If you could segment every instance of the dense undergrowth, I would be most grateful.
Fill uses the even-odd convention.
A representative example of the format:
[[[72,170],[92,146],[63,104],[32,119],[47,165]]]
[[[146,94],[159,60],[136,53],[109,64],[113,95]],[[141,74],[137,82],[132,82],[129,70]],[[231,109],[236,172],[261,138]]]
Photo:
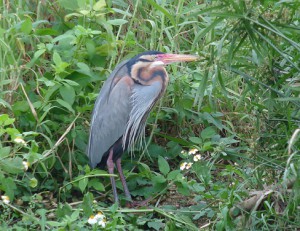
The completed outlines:
[[[0,187],[1,201],[0,224],[1,230],[96,230],[100,229],[115,230],[196,230],[200,228],[210,230],[295,230],[300,227],[299,192],[299,128],[300,22],[299,1],[208,1],[184,0],[168,1],[162,0],[106,1],[68,0],[48,1],[11,1],[1,1],[0,28]],[[136,200],[152,197],[149,207],[130,209],[111,204],[112,196],[108,174],[105,170],[89,169],[85,155],[91,111],[100,88],[108,75],[119,62],[147,50],[157,50],[165,52],[198,54],[201,58],[199,62],[169,66],[170,83],[163,99],[152,112],[148,121],[145,148],[123,157],[123,164],[131,192]],[[240,212],[234,209],[236,205],[248,199],[253,191],[257,194],[263,192],[251,208],[240,207]],[[90,224],[93,215],[101,211],[101,224]],[[288,181],[293,182],[286,191]],[[122,196],[121,184],[117,181]]]

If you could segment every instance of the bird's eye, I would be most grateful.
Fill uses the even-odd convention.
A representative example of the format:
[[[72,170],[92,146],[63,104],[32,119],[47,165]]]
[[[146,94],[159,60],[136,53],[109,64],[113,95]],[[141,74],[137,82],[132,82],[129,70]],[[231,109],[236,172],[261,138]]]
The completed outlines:
[[[142,85],[141,84],[141,83],[138,79],[134,78],[133,79],[134,83]]]

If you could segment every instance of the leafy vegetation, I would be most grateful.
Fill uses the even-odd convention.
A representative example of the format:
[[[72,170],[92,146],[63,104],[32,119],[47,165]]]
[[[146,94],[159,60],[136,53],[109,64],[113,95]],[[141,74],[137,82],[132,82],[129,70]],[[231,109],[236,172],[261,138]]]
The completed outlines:
[[[16,1],[1,1],[0,28],[0,181],[1,207],[0,222],[1,230],[18,230],[27,229],[52,230],[196,230],[200,228],[216,230],[295,230],[300,227],[299,201],[299,112],[300,107],[299,94],[300,57],[299,30],[300,1],[237,1],[233,0],[217,1],[176,0],[172,1],[139,0],[129,1],[100,0]],[[133,197],[138,200],[152,197],[149,207],[129,209],[112,205],[109,176],[105,170],[90,169],[85,154],[91,110],[101,86],[116,64],[146,50],[157,50],[165,52],[198,54],[201,58],[199,62],[169,66],[170,83],[165,96],[149,117],[147,128],[145,148],[123,158],[125,172]],[[254,192],[259,196],[250,208],[242,205]],[[118,180],[116,185],[122,189]]]

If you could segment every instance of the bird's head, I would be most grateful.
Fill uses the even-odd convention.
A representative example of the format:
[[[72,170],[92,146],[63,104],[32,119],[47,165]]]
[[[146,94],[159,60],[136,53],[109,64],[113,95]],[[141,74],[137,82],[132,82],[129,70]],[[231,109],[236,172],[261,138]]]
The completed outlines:
[[[148,85],[148,82],[154,81],[158,78],[163,78],[167,79],[167,74],[164,68],[167,65],[176,62],[188,62],[197,60],[199,57],[194,55],[174,54],[165,53],[156,51],[149,51],[140,54],[136,56],[129,61],[127,65],[130,75],[135,81],[144,85]]]

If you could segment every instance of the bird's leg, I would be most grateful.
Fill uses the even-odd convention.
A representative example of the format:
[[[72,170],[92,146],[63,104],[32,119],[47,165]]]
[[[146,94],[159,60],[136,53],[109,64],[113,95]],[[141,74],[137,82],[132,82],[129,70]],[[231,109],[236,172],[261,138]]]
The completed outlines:
[[[121,164],[121,158],[120,158],[116,160],[116,163],[117,169],[119,173],[120,178],[124,189],[124,192],[126,196],[128,202],[126,204],[127,207],[138,207],[147,205],[148,203],[152,198],[150,198],[144,201],[133,201],[127,185],[123,172]]]
[[[123,173],[122,167],[121,164],[121,158],[118,158],[116,161],[117,171],[118,169],[119,174],[124,190],[127,200],[130,202],[132,201],[131,195],[128,188],[125,177]]]
[[[107,165],[109,174],[114,174],[114,170],[113,153],[113,148],[111,148],[109,152],[108,158],[107,161]],[[118,198],[116,186],[115,180],[113,176],[110,176],[110,179],[112,187],[114,198],[114,202],[117,203],[118,203]]]

